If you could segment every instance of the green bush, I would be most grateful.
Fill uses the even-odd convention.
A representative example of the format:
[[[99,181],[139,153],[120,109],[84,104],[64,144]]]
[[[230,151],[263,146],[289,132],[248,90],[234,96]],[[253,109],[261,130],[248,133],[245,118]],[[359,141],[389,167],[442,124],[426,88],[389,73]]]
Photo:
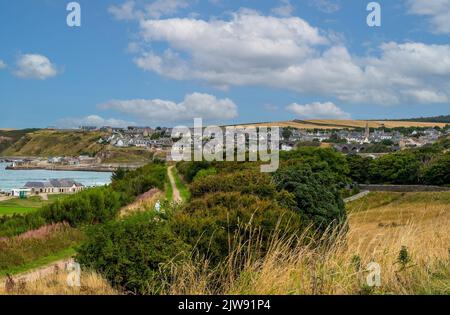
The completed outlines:
[[[171,218],[172,227],[175,233],[194,248],[202,255],[208,257],[213,264],[219,263],[228,256],[230,250],[234,250],[239,244],[243,245],[252,240],[254,245],[260,240],[259,246],[262,252],[268,248],[271,235],[276,232],[285,235],[291,235],[299,232],[300,222],[298,215],[291,211],[284,209],[274,200],[262,199],[254,195],[244,194],[237,192],[217,192],[193,200],[185,206],[182,210],[175,212]]]
[[[194,181],[196,181],[200,179],[211,175],[215,175],[217,174],[217,170],[215,168],[211,167],[212,168],[204,169],[200,170],[195,176],[193,180]]]
[[[389,184],[418,184],[418,177],[421,164],[413,152],[409,151],[403,151],[392,154],[388,154],[372,161],[369,168],[370,179],[372,183]]]
[[[331,177],[333,177],[335,183],[343,187],[350,181],[348,175],[350,172],[346,158],[344,155],[334,150],[335,149],[308,147],[302,147],[296,150],[285,152],[281,152],[280,157],[282,162],[281,167],[300,164],[304,165],[308,165],[312,172],[316,173],[319,172],[327,173]]]
[[[99,272],[115,287],[134,294],[156,294],[160,292],[166,280],[165,268],[169,262],[177,262],[183,259],[189,248],[174,235],[166,221],[152,213],[145,213],[132,216],[122,221],[111,221],[105,224],[95,226],[87,232],[87,240],[79,249],[76,259],[82,266]]]
[[[421,180],[424,184],[433,185],[450,185],[450,152],[448,152],[439,156],[438,156],[425,166],[421,172]]]
[[[276,196],[276,186],[272,183],[270,175],[263,173],[261,173],[257,170],[245,170],[243,171],[227,174],[212,175],[201,178],[190,185],[191,195],[194,199],[200,197],[208,193],[219,192],[229,192],[236,191],[241,192],[244,194],[254,194],[266,198],[270,198]]]
[[[295,203],[292,208],[299,214],[303,227],[311,225],[319,232],[323,232],[329,227],[338,226],[346,222],[346,215],[345,206],[340,194],[338,185],[335,181],[336,178],[327,172],[313,172],[308,165],[300,164],[283,167],[272,176],[279,190],[285,190],[293,195]]]

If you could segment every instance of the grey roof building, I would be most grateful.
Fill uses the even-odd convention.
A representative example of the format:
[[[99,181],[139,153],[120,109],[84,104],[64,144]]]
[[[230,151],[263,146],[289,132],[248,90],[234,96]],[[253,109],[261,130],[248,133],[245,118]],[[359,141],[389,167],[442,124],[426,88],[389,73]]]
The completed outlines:
[[[65,193],[75,193],[80,191],[84,189],[84,184],[79,183],[72,179],[50,179],[52,180],[41,182],[27,182],[23,188],[31,189],[32,194],[48,193],[52,194]]]

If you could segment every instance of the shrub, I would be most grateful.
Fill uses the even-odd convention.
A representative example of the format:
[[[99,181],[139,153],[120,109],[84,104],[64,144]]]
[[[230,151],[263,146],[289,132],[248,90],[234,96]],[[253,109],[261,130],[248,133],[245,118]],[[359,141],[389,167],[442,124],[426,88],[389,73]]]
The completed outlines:
[[[404,151],[393,154],[389,154],[376,159],[371,162],[369,171],[370,177],[372,183],[408,184],[414,184],[418,183],[418,176],[421,163],[411,151]]]
[[[298,164],[284,167],[276,172],[273,177],[278,189],[287,191],[293,195],[295,203],[293,208],[299,215],[301,219],[303,227],[311,225],[320,232],[324,232],[327,228],[343,224],[346,220],[346,216],[345,205],[340,195],[338,185],[334,182],[335,178],[327,172],[318,172],[314,173],[307,165]]]
[[[299,232],[300,223],[298,215],[293,212],[280,207],[276,201],[258,198],[257,196],[244,194],[237,192],[220,192],[206,195],[201,198],[194,199],[181,210],[174,213],[171,219],[172,228],[185,242],[191,245],[201,254],[207,256],[213,264],[221,262],[238,244],[245,244],[251,241],[259,244],[263,252],[268,248],[271,235],[277,232],[290,235]]]
[[[281,152],[280,157],[282,161],[282,166],[297,165],[308,165],[312,172],[316,173],[319,172],[323,172],[334,178],[334,182],[343,187],[347,183],[349,183],[349,179],[348,175],[350,171],[346,159],[344,155],[332,149],[327,148],[301,147],[299,149],[287,152]]]
[[[211,175],[215,175],[217,174],[217,170],[214,168],[209,168],[207,169],[203,169],[198,172],[195,176],[193,180],[194,181],[196,181],[200,179]]]
[[[105,224],[93,227],[87,233],[87,241],[79,248],[76,260],[83,266],[101,273],[113,286],[134,294],[155,294],[161,291],[164,284],[165,276],[164,268],[167,263],[180,261],[189,248],[174,235],[166,221],[162,219],[153,213],[141,213],[129,217],[122,221],[111,221]]]
[[[276,195],[276,186],[272,183],[270,175],[251,170],[246,170],[229,174],[224,174],[212,175],[201,178],[190,185],[191,194],[193,198],[198,198],[208,193],[219,192],[229,192],[236,191],[241,192],[244,194],[254,194],[266,198],[270,198]]]
[[[424,184],[433,185],[450,185],[450,151],[445,154],[441,155],[437,157],[422,169],[421,174],[421,180]]]
[[[210,164],[210,163],[206,161],[202,161],[200,162],[181,162],[177,163],[176,167],[177,169],[183,177],[188,183],[192,182],[194,178],[197,174],[200,171],[209,168]]]

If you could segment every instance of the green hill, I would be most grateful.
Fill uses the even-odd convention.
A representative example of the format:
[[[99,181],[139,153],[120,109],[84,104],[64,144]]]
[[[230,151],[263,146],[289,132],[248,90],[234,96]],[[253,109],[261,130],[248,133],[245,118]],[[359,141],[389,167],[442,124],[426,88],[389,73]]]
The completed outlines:
[[[14,144],[19,140],[25,135],[31,132],[35,132],[39,129],[24,129],[22,130],[0,130],[0,153],[8,148]]]
[[[100,132],[65,131],[49,130],[31,130],[31,132],[23,132],[21,137],[2,150],[0,151],[0,155],[5,156],[44,156],[42,157],[66,155],[67,156],[73,156],[83,154],[94,155],[104,147],[97,142],[104,133]]]

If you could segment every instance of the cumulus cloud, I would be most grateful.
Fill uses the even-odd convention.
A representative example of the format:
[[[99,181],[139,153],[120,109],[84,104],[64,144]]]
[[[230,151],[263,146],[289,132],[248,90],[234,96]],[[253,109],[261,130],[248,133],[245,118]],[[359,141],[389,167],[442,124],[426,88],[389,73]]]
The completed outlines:
[[[408,8],[410,14],[425,16],[430,18],[432,29],[435,33],[450,34],[450,0],[407,0],[407,4]]]
[[[255,85],[266,86],[295,91],[302,94],[319,95],[356,103],[385,104],[395,104],[403,102],[434,103],[446,102],[450,97],[450,45],[429,45],[421,43],[384,43],[369,56],[353,56],[343,44],[334,42],[332,34],[323,32],[299,17],[284,17],[264,16],[254,11],[242,10],[233,14],[231,19],[222,20],[218,19],[206,20],[189,18],[145,19],[140,20],[141,43],[146,44],[157,42],[166,43],[168,47],[163,52],[145,51],[135,58],[135,63],[144,70],[151,71],[176,80],[202,80],[221,88],[232,86]]]
[[[286,107],[288,111],[302,118],[311,119],[349,119],[351,118],[350,114],[345,112],[333,103],[331,102],[322,103],[318,102],[314,102],[314,103],[302,105],[294,103]]]
[[[66,128],[76,128],[80,126],[92,126],[101,127],[105,126],[114,127],[124,127],[136,125],[134,122],[111,118],[106,119],[100,116],[96,115],[90,115],[85,117],[79,118],[65,118],[58,121],[56,125]]]
[[[18,57],[17,64],[17,68],[15,72],[15,75],[21,78],[28,79],[37,79],[44,80],[56,76],[58,72],[55,65],[51,63],[49,59],[43,55],[35,54],[24,54]]]
[[[7,66],[5,62],[4,61],[0,59],[0,70],[6,68]]]
[[[341,5],[340,1],[332,0],[309,0],[309,4],[317,9],[322,12],[327,13],[333,13],[338,11],[341,9]]]
[[[181,122],[190,120],[198,117],[207,120],[225,120],[234,118],[238,116],[237,107],[234,102],[227,98],[223,99],[218,99],[213,95],[198,93],[194,93],[185,96],[184,100],[179,103],[167,100],[155,99],[112,100],[103,104],[99,105],[99,108],[107,110],[114,110],[131,115],[147,123],[162,122]]]

